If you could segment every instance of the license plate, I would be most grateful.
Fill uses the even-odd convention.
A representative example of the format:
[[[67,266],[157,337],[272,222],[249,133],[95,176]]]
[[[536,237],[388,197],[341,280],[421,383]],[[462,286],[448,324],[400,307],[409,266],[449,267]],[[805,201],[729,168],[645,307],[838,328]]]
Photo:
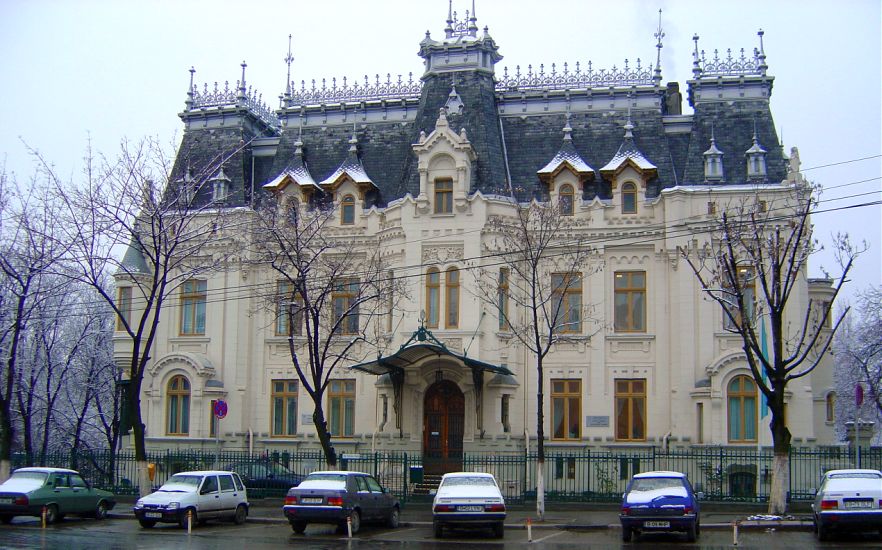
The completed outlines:
[[[319,497],[318,498],[312,497],[304,497],[300,499],[303,504],[320,504],[323,502],[323,498]]]
[[[457,506],[457,511],[464,512],[482,512],[484,511],[484,507],[482,506]]]
[[[158,512],[146,512],[145,515],[146,518],[162,518],[162,513]]]
[[[8,497],[3,497],[5,498],[0,498],[0,503],[7,504],[13,504],[14,502],[14,498]]]
[[[646,528],[670,528],[670,521],[646,521],[642,524]]]
[[[844,501],[844,508],[851,508],[849,509],[858,508],[872,508],[872,501],[866,500],[860,501]]]

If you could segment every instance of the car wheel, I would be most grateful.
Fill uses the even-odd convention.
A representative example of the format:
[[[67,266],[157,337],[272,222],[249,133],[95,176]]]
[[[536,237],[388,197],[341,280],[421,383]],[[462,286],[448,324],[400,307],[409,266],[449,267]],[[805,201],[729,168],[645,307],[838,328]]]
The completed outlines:
[[[11,523],[14,517],[15,516],[9,515],[4,515],[0,516],[0,522],[7,525]]]
[[[305,522],[301,522],[292,522],[291,527],[294,533],[298,534],[302,534],[306,531],[307,523]]]
[[[494,536],[497,538],[504,538],[505,531],[504,530],[504,523],[502,522],[497,522],[493,527]]]
[[[824,525],[819,523],[817,526],[817,536],[819,541],[825,541],[829,539],[829,528],[825,527]]]
[[[352,534],[358,533],[360,529],[360,520],[361,522],[360,514],[358,510],[352,510],[352,511],[349,517],[350,522],[351,526],[351,530]]]
[[[697,518],[696,520],[696,526],[695,530],[696,532],[696,536],[700,536],[700,522]]]
[[[108,509],[106,501],[100,500],[97,505],[93,515],[95,519],[100,520],[105,519],[107,515]]]
[[[156,525],[156,521],[154,520],[140,519],[139,522],[140,526],[147,529],[152,528]]]
[[[687,532],[687,541],[690,542],[695,542],[697,537],[696,524],[697,523],[693,523],[688,527]]]
[[[47,525],[56,523],[62,519],[62,516],[58,512],[58,508],[55,504],[51,504],[46,507],[45,512],[45,520]]]
[[[398,528],[400,521],[400,510],[396,505],[391,511],[387,523],[388,527],[393,529]]]
[[[188,508],[181,513],[178,523],[181,528],[187,528],[187,517],[189,512],[191,515],[191,521],[193,526],[197,525],[199,521],[197,513],[193,508]]]
[[[443,527],[440,523],[436,522],[433,525],[434,537],[439,539],[443,537]]]
[[[627,527],[623,527],[622,530],[622,540],[625,542],[630,542],[632,539],[632,531],[631,529]]]
[[[243,504],[239,504],[236,509],[236,511],[233,520],[235,524],[240,525],[245,523],[248,513],[247,507]]]

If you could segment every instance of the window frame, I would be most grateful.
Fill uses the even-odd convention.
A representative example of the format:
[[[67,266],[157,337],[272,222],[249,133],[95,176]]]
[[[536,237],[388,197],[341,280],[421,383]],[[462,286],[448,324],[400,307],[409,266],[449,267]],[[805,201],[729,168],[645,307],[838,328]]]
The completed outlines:
[[[552,296],[552,325],[554,334],[582,334],[582,306],[583,302],[582,281],[582,272],[557,272],[551,274]],[[572,299],[578,299],[578,304],[571,303]],[[574,312],[577,318],[573,320]]]
[[[574,187],[568,183],[561,186],[558,195],[559,213],[563,216],[573,216],[575,212],[575,192]]]
[[[346,194],[341,199],[340,206],[341,204],[341,216],[340,221],[341,225],[355,225],[355,197],[351,194]]]
[[[176,374],[170,378],[166,386],[166,418],[165,427],[167,436],[189,436],[189,430],[191,391],[191,385],[187,377],[181,374]],[[177,382],[182,382],[181,387],[177,387]]]
[[[637,200],[638,196],[638,189],[636,184],[632,182],[624,182],[621,189],[622,201],[621,210],[622,214],[637,214],[638,212]]]
[[[445,270],[445,329],[454,329],[459,328],[460,306],[460,272],[457,267],[453,266]]]
[[[289,438],[298,434],[298,421],[297,416],[299,401],[299,382],[294,379],[271,379],[270,384],[270,438]],[[282,419],[278,422],[277,399],[281,402]],[[290,410],[293,399],[293,412]],[[278,424],[281,429],[276,429]]]
[[[428,328],[438,328],[440,324],[441,312],[440,313],[441,299],[441,279],[440,270],[436,267],[429,267],[426,272],[425,291],[426,289],[426,317],[425,321]]]
[[[499,324],[498,326],[499,330],[509,330],[511,326],[509,314],[510,294],[510,268],[504,267],[499,269],[497,281],[497,311]]]
[[[291,298],[294,291],[294,285],[291,281],[285,280],[278,280],[276,287],[276,294],[277,298],[274,331],[275,336],[302,336],[303,330],[303,311],[299,300]],[[292,317],[292,311],[288,309],[288,306],[293,304],[295,306]]]
[[[582,379],[551,379],[550,383],[551,415],[551,439],[555,441],[579,441],[582,437],[582,427],[581,423],[582,411]],[[557,430],[559,412],[563,415],[560,424],[561,432]],[[560,412],[555,406],[558,402],[562,403]],[[577,428],[574,436],[572,431],[573,427]],[[576,419],[571,418],[575,411]]]
[[[835,391],[829,391],[825,396],[825,421],[830,424],[835,423],[836,416],[835,415],[835,404],[837,395]]]
[[[726,385],[726,412],[727,442],[734,444],[749,443],[756,444],[758,435],[759,395],[757,384],[750,375],[740,374],[733,377]],[[739,417],[735,426],[743,435],[739,438],[737,433],[733,435],[733,401],[738,402],[738,411]],[[747,410],[745,402],[752,399],[753,420],[751,424],[745,414]],[[745,389],[745,381],[752,387],[752,392]],[[740,383],[738,389],[732,391],[735,383]],[[752,438],[750,436],[748,427],[752,429]]]
[[[360,290],[360,282],[358,278],[350,277],[344,277],[337,280],[334,284],[331,298],[333,310],[333,323],[337,324],[335,334],[340,335],[355,335],[359,333],[360,323],[359,309],[356,303]]]
[[[207,316],[207,281],[203,279],[190,279],[183,282],[181,287],[180,298],[181,307],[179,331],[180,336],[205,336]],[[201,327],[199,326],[201,318]]]
[[[616,378],[614,382],[614,398],[615,440],[625,442],[643,442],[647,440],[647,378]],[[635,409],[638,404],[642,405],[639,421],[639,434],[637,419],[635,413]],[[625,422],[620,422],[620,412],[625,415]],[[627,433],[623,434],[620,429],[624,423]],[[622,392],[620,384],[626,384],[626,389]],[[640,391],[635,389],[638,382],[641,387]],[[623,408],[620,403],[624,404]]]
[[[356,379],[334,379],[329,382],[328,389],[328,430],[332,437],[339,438],[350,438],[355,436],[355,415]],[[347,403],[351,403],[351,407],[347,407]]]
[[[645,333],[647,329],[647,272],[642,270],[634,270],[630,271],[614,271],[614,299],[613,303],[614,331],[618,333]],[[621,321],[619,317],[619,296],[626,296],[626,318]],[[640,296],[640,317],[642,324],[635,323],[635,299]],[[633,285],[633,276],[642,275],[643,285],[639,286]],[[627,277],[627,286],[618,287],[619,276]]]
[[[453,178],[440,178],[435,180],[433,185],[434,203],[434,214],[453,214],[453,203],[452,199],[453,195]]]
[[[133,287],[129,286],[122,286],[118,288],[117,297],[117,306],[118,312],[116,326],[116,332],[123,332],[127,330],[126,325],[131,323],[132,315],[132,299]]]

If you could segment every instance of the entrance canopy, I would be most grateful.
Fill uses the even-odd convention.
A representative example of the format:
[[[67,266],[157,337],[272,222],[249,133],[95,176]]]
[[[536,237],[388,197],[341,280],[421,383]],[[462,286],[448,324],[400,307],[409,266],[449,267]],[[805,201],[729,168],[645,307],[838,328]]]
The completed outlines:
[[[403,373],[406,367],[430,357],[442,358],[447,357],[457,360],[474,370],[491,372],[497,374],[514,375],[509,369],[503,366],[491,364],[462,355],[450,350],[422,325],[401,348],[393,355],[354,365],[350,368],[380,376],[386,374],[394,375]]]

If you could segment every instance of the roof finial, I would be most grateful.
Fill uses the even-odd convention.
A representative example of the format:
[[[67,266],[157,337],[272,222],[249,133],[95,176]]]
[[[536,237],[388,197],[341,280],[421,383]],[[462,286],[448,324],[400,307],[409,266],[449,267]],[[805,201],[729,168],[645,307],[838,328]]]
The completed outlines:
[[[190,79],[189,86],[187,94],[187,99],[184,104],[187,106],[187,110],[189,110],[193,107],[195,93],[194,80],[195,69],[192,65],[190,69]]]
[[[565,115],[566,120],[565,125],[563,129],[564,135],[564,140],[567,141],[573,140],[571,134],[572,130],[570,122],[571,118],[571,114],[569,108],[569,104],[567,107],[567,111]]]
[[[760,44],[758,55],[758,68],[760,69],[762,76],[766,76],[766,71],[768,67],[765,61],[766,57],[764,51],[763,39],[764,33],[763,29],[759,29],[758,33]]]
[[[696,79],[700,77],[702,70],[700,66],[699,57],[698,43],[699,37],[696,33],[693,36],[694,45],[693,60],[693,69],[692,67],[693,77]]]
[[[627,121],[624,126],[625,132],[625,138],[628,139],[633,138],[632,131],[634,127],[631,120],[631,94],[629,93],[627,97],[628,105]]]
[[[472,5],[471,16],[469,19],[469,26],[468,28],[470,36],[476,37],[478,29],[476,22],[477,21],[476,17],[475,8],[475,0],[472,0]]]
[[[285,61],[287,65],[286,92],[286,97],[290,97],[291,91],[291,64],[293,60],[292,49],[292,36],[293,35],[289,34],[289,43],[288,52]]]
[[[662,29],[661,21],[662,15],[662,9],[659,9],[659,21],[658,28],[654,36],[657,40],[656,49],[657,47],[657,60],[654,77],[653,79],[658,87],[662,80],[660,64],[660,59],[662,47],[663,47],[662,40],[665,36],[665,34]]]
[[[447,24],[445,28],[445,37],[448,39],[452,37],[453,31],[453,17],[452,4],[452,0],[449,0],[449,5],[448,14],[446,22]]]
[[[353,122],[353,132],[351,137],[349,141],[350,146],[349,150],[352,154],[357,152],[357,145],[358,141],[356,135],[356,124],[357,123]]]

